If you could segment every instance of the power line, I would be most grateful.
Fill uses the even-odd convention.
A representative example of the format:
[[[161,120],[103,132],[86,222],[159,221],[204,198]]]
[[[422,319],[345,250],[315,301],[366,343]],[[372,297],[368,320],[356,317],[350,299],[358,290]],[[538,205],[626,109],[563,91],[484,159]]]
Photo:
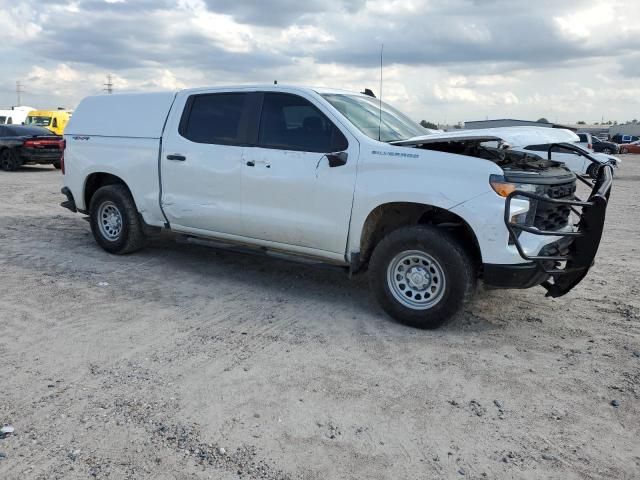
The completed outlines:
[[[17,102],[17,106],[23,105],[22,104],[22,95],[24,92],[24,87],[19,79],[17,82],[16,80],[16,88]]]
[[[113,92],[112,74],[108,74],[107,77],[107,83],[106,83],[103,85],[107,88],[102,89],[108,93],[106,94],[112,94]]]

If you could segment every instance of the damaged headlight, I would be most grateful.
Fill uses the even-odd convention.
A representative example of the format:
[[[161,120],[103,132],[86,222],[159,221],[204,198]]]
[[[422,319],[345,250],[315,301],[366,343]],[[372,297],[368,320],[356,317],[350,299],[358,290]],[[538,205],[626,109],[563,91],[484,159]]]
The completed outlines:
[[[500,175],[490,175],[490,185],[497,194],[503,197],[506,197],[513,192],[517,190],[543,195],[545,191],[544,185],[540,185],[523,183],[517,183],[506,181],[504,177]]]
[[[515,195],[510,204],[510,223],[527,226],[532,226],[534,222],[538,201],[532,198]],[[540,195],[545,195],[545,186],[536,184],[510,182],[500,175],[490,175],[490,184],[493,190],[502,197],[506,197],[513,192],[518,191],[528,192]],[[518,236],[523,232],[519,231],[515,234]],[[508,243],[513,243],[511,239]]]

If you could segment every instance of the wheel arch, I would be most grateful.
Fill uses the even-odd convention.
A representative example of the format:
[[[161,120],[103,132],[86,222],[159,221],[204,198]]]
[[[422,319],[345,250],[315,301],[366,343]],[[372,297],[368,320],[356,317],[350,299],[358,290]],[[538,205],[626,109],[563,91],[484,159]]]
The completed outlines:
[[[111,173],[103,172],[93,172],[86,177],[83,190],[83,197],[85,208],[88,212],[91,200],[96,191],[101,187],[109,185],[120,184],[128,189],[130,194],[132,193],[126,182],[120,177]]]
[[[393,231],[405,226],[430,225],[445,229],[454,235],[469,254],[474,265],[478,266],[482,264],[481,252],[478,240],[472,228],[461,216],[444,208],[427,204],[412,202],[389,202],[377,206],[367,215],[361,231],[359,244],[360,248],[357,263],[351,267],[356,271],[367,266],[376,245],[387,235]]]

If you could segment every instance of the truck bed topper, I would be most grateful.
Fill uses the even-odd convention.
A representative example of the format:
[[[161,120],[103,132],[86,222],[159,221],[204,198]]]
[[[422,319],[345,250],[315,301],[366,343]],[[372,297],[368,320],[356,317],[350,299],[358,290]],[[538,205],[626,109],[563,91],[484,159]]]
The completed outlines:
[[[143,138],[160,139],[165,121],[177,92],[159,92],[157,93],[106,95],[90,96],[82,100],[68,124],[65,130],[65,135]]]

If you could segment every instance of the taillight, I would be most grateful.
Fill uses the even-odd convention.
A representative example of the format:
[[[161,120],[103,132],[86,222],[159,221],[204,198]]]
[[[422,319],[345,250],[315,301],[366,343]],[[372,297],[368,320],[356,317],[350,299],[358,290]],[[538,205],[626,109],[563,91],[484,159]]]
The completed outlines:
[[[64,152],[64,151],[66,147],[66,140],[62,139],[59,143],[60,148],[62,152],[61,154],[61,158],[60,162],[61,166],[61,171],[64,176],[65,172]]]
[[[42,146],[42,142],[38,140],[30,139],[26,140],[25,140],[23,144],[24,147],[33,148],[41,148]]]
[[[588,149],[592,149],[593,147],[591,143],[588,143]]]

